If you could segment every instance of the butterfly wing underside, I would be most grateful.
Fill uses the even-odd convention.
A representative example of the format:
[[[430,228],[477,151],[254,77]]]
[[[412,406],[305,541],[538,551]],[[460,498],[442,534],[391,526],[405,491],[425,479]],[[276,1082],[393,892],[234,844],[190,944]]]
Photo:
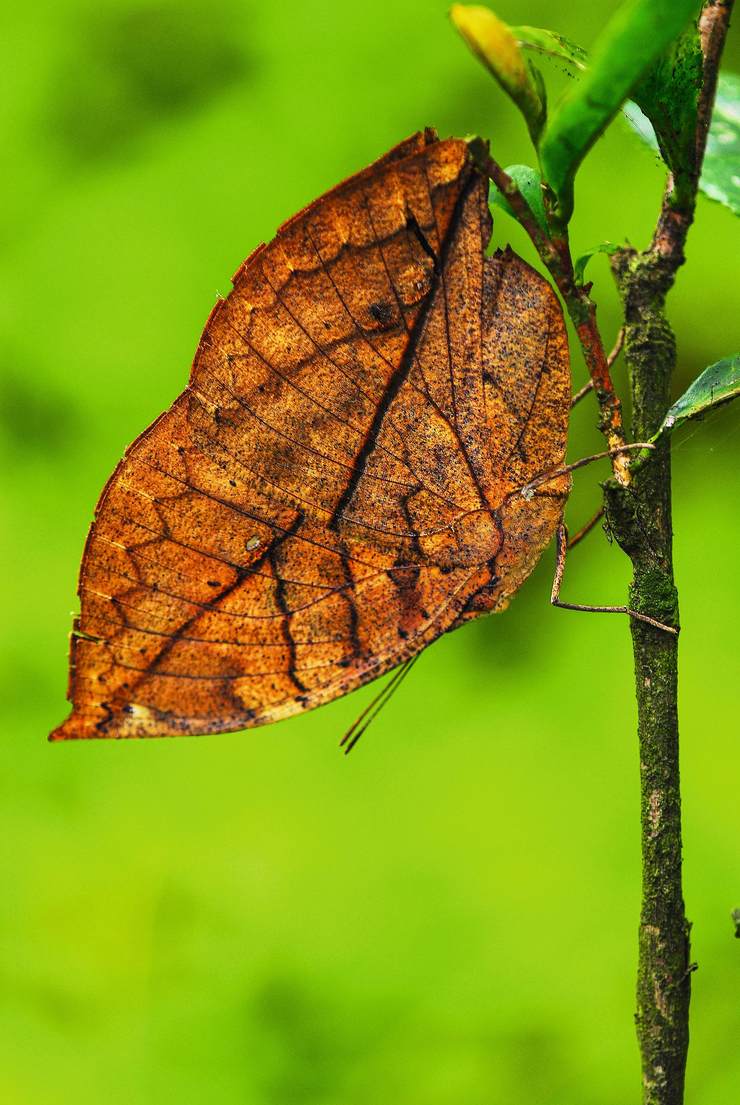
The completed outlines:
[[[69,694],[74,711],[52,738],[141,737],[226,731],[274,721],[333,699],[396,666],[466,619],[503,605],[529,572],[561,517],[568,481],[560,477],[525,498],[515,493],[534,476],[563,462],[570,391],[567,348],[561,314],[549,285],[510,252],[485,259],[490,230],[486,185],[465,142],[416,135],[290,220],[237,271],[231,295],[217,303],[205,327],[187,388],[129,449],[103,491],[85,549],[79,584],[81,611],[72,636]]]

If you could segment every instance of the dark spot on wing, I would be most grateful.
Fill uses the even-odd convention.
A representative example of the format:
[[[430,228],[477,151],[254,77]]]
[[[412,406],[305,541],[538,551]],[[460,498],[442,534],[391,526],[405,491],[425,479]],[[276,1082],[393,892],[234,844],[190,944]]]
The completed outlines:
[[[384,326],[389,324],[392,318],[392,309],[388,303],[382,302],[371,303],[369,310],[373,318]]]

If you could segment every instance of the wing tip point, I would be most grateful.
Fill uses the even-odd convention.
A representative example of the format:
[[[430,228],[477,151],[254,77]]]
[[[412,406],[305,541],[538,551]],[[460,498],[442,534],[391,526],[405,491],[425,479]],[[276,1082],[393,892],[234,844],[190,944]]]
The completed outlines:
[[[66,740],[74,739],[77,735],[71,731],[74,718],[74,714],[72,714],[65,721],[55,728],[48,734],[47,741],[52,744],[60,743]]]

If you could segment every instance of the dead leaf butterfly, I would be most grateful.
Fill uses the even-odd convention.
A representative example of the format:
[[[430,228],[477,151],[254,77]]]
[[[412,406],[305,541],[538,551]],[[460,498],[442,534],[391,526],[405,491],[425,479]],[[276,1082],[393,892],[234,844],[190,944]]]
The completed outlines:
[[[130,446],[102,493],[85,548],[79,584],[81,612],[71,637],[70,716],[51,739],[147,737],[229,731],[272,722],[328,702],[412,659],[436,638],[475,617],[503,608],[531,571],[562,518],[570,478],[565,474],[520,493],[535,477],[564,463],[570,395],[568,347],[561,309],[548,283],[509,250],[485,257],[491,231],[487,184],[470,144],[419,132],[289,220],[238,269],[229,296],[215,304],[200,341],[188,385],[171,406]]]

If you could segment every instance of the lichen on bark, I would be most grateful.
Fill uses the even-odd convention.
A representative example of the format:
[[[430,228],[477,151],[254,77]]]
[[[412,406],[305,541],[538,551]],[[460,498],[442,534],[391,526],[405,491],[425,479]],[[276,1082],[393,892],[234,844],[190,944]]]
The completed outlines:
[[[681,860],[681,815],[677,694],[679,638],[633,619],[631,624],[637,704],[641,791],[642,903],[640,920],[636,1023],[642,1059],[644,1105],[678,1105],[682,1102],[688,1041],[688,1011],[690,996],[689,928],[683,903]],[[678,627],[678,598],[673,575],[670,446],[666,440],[635,470],[628,488],[611,479],[605,486],[606,515],[611,533],[633,562],[630,607],[666,624]],[[634,439],[647,440],[656,432],[670,404],[670,386],[676,358],[675,339],[664,310],[665,298],[678,264],[669,269],[653,251],[620,250],[611,262],[625,312],[625,356],[632,397]]]

